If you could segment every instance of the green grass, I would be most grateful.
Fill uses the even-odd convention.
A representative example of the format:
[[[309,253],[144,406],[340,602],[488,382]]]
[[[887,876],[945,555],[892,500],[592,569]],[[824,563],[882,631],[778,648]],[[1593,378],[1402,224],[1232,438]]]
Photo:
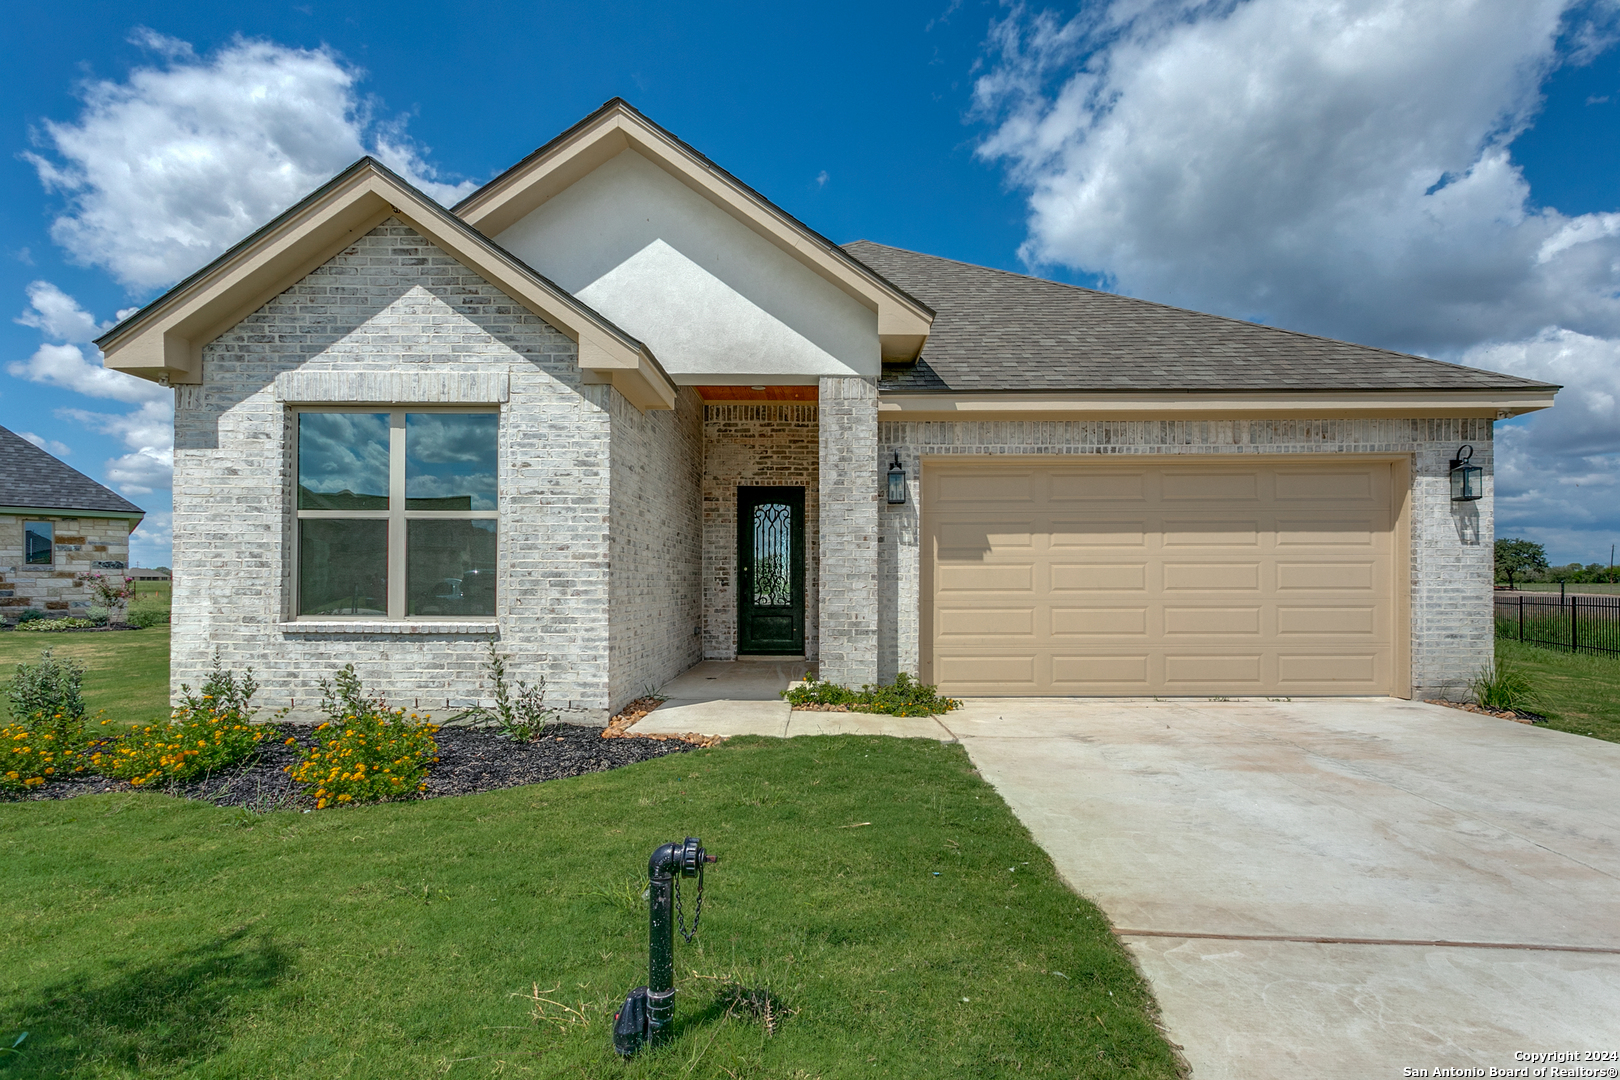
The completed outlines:
[[[10,679],[19,663],[34,663],[44,649],[52,649],[54,657],[73,659],[85,667],[84,696],[90,711],[105,710],[106,717],[124,726],[168,717],[170,628],[162,625],[136,631],[43,634],[14,631],[0,634],[0,683]]]
[[[1620,658],[1588,654],[1574,654],[1499,638],[1496,643],[1497,661],[1517,668],[1529,676],[1534,686],[1533,702],[1529,707],[1548,716],[1551,728],[1620,743]]]
[[[1173,1053],[1151,1022],[1151,998],[1097,909],[1062,886],[1048,860],[955,744],[845,736],[747,740],[599,774],[477,796],[323,812],[256,815],[142,793],[6,806],[0,816],[6,888],[0,891],[0,1047],[28,1030],[22,1053],[0,1068],[1,1077],[533,1076],[538,1077],[1174,1077]],[[627,990],[645,981],[646,913],[639,896],[649,851],[690,831],[715,852],[698,944],[677,943],[677,1034],[670,1045],[624,1067],[610,1052],[610,1015]],[[724,979],[770,991],[788,1012],[772,1038],[754,1018],[727,1014],[716,991]],[[584,1018],[547,1004],[538,1023],[526,998],[534,987]]]
[[[1605,583],[1568,583],[1565,587],[1567,594],[1598,595],[1620,595],[1620,583]],[[1560,590],[1559,582],[1536,582],[1532,583],[1518,583],[1516,590],[1522,592],[1549,593],[1558,594]]]

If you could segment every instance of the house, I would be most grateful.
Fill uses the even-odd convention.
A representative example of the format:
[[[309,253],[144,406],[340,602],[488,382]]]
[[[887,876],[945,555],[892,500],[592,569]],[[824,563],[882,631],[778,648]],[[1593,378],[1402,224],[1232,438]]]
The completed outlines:
[[[128,561],[129,536],[145,517],[142,509],[11,431],[0,426],[0,620],[13,625],[23,611],[33,608],[55,617],[82,614],[92,603],[88,586],[75,583],[77,574],[99,572],[122,576]]]
[[[580,721],[598,720],[703,658],[804,655],[830,680],[857,685],[910,671],[956,695],[1428,695],[1461,685],[1492,657],[1492,423],[1552,404],[1554,386],[1053,283],[870,243],[834,245],[622,101],[614,99],[447,211],[371,158],[357,163],[102,337],[107,366],[175,387],[174,680],[198,681],[216,648],[229,665],[252,666],[272,705],[312,700],[316,681],[347,661],[395,703],[427,709],[479,698],[485,641],[497,636],[520,677],[546,676],[552,701]],[[1460,452],[1482,470],[1484,498],[1454,502],[1449,473]]]

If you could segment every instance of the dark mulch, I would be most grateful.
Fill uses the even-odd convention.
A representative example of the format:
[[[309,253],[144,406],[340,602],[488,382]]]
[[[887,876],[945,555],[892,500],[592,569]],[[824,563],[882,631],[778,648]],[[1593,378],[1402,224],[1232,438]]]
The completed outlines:
[[[673,739],[603,738],[599,728],[563,724],[550,729],[539,741],[515,744],[490,728],[444,727],[437,734],[439,761],[429,773],[427,791],[416,797],[427,798],[472,794],[612,769],[695,748],[693,744]],[[283,769],[298,758],[298,747],[314,743],[307,732],[286,731],[262,744],[255,757],[241,766],[186,783],[155,790],[178,797],[210,801],[221,806],[238,806],[261,812],[313,805]],[[28,801],[69,798],[85,794],[137,790],[128,784],[97,775],[56,781],[16,799]],[[297,745],[285,745],[287,737],[297,738]]]

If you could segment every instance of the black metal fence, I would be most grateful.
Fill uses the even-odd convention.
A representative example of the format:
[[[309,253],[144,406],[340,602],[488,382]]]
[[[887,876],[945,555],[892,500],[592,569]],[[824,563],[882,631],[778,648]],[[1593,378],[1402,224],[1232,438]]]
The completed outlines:
[[[1497,636],[1575,652],[1587,652],[1620,656],[1620,596],[1560,595],[1533,593],[1497,593],[1494,598]]]

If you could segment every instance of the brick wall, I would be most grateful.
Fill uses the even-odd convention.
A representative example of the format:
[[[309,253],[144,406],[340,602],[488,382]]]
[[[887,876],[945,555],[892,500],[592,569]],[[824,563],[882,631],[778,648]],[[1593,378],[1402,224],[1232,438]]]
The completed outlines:
[[[609,650],[611,710],[653,690],[702,659],[702,578],[703,404],[694,390],[682,389],[673,411],[640,412],[619,395],[612,397]]]
[[[825,377],[820,380],[821,540],[823,555],[820,566],[820,678],[854,687],[877,680],[879,668],[879,519],[880,482],[876,382],[862,378]]]
[[[63,517],[43,514],[22,516],[0,515],[0,619],[11,624],[25,609],[36,608],[54,617],[83,617],[93,603],[88,586],[75,586],[73,579],[78,573],[101,573],[121,580],[128,561],[129,520],[125,519]],[[54,525],[53,565],[46,566],[25,564],[24,522],[49,521]]]
[[[703,657],[710,659],[735,659],[737,646],[735,572],[737,544],[737,486],[799,486],[805,488],[806,602],[805,623],[807,659],[816,660],[819,646],[818,583],[820,561],[819,410],[814,404],[750,402],[704,405],[703,523]]]
[[[918,624],[920,487],[918,483],[920,457],[951,455],[1221,455],[1353,453],[1410,455],[1413,461],[1411,560],[1412,668],[1414,691],[1419,698],[1462,693],[1467,681],[1494,656],[1492,422],[1484,419],[1362,419],[1346,420],[885,422],[877,426],[882,459],[897,451],[908,472],[909,497],[905,506],[882,505],[879,676],[887,681],[899,670],[918,673],[921,628]],[[1475,445],[1474,462],[1485,469],[1485,498],[1473,504],[1454,504],[1450,501],[1448,462],[1462,442]]]
[[[216,647],[231,667],[254,666],[265,705],[314,705],[317,679],[352,661],[367,686],[385,692],[397,705],[442,709],[489,697],[482,667],[486,636],[425,626],[407,636],[377,629],[310,633],[278,627],[292,613],[292,411],[274,399],[275,377],[289,371],[509,373],[510,400],[501,409],[499,472],[500,508],[499,634],[516,678],[547,677],[551,703],[581,722],[602,720],[610,707],[609,648],[609,386],[582,385],[571,340],[393,218],[205,347],[203,383],[179,388],[176,406],[173,681],[198,684]]]

